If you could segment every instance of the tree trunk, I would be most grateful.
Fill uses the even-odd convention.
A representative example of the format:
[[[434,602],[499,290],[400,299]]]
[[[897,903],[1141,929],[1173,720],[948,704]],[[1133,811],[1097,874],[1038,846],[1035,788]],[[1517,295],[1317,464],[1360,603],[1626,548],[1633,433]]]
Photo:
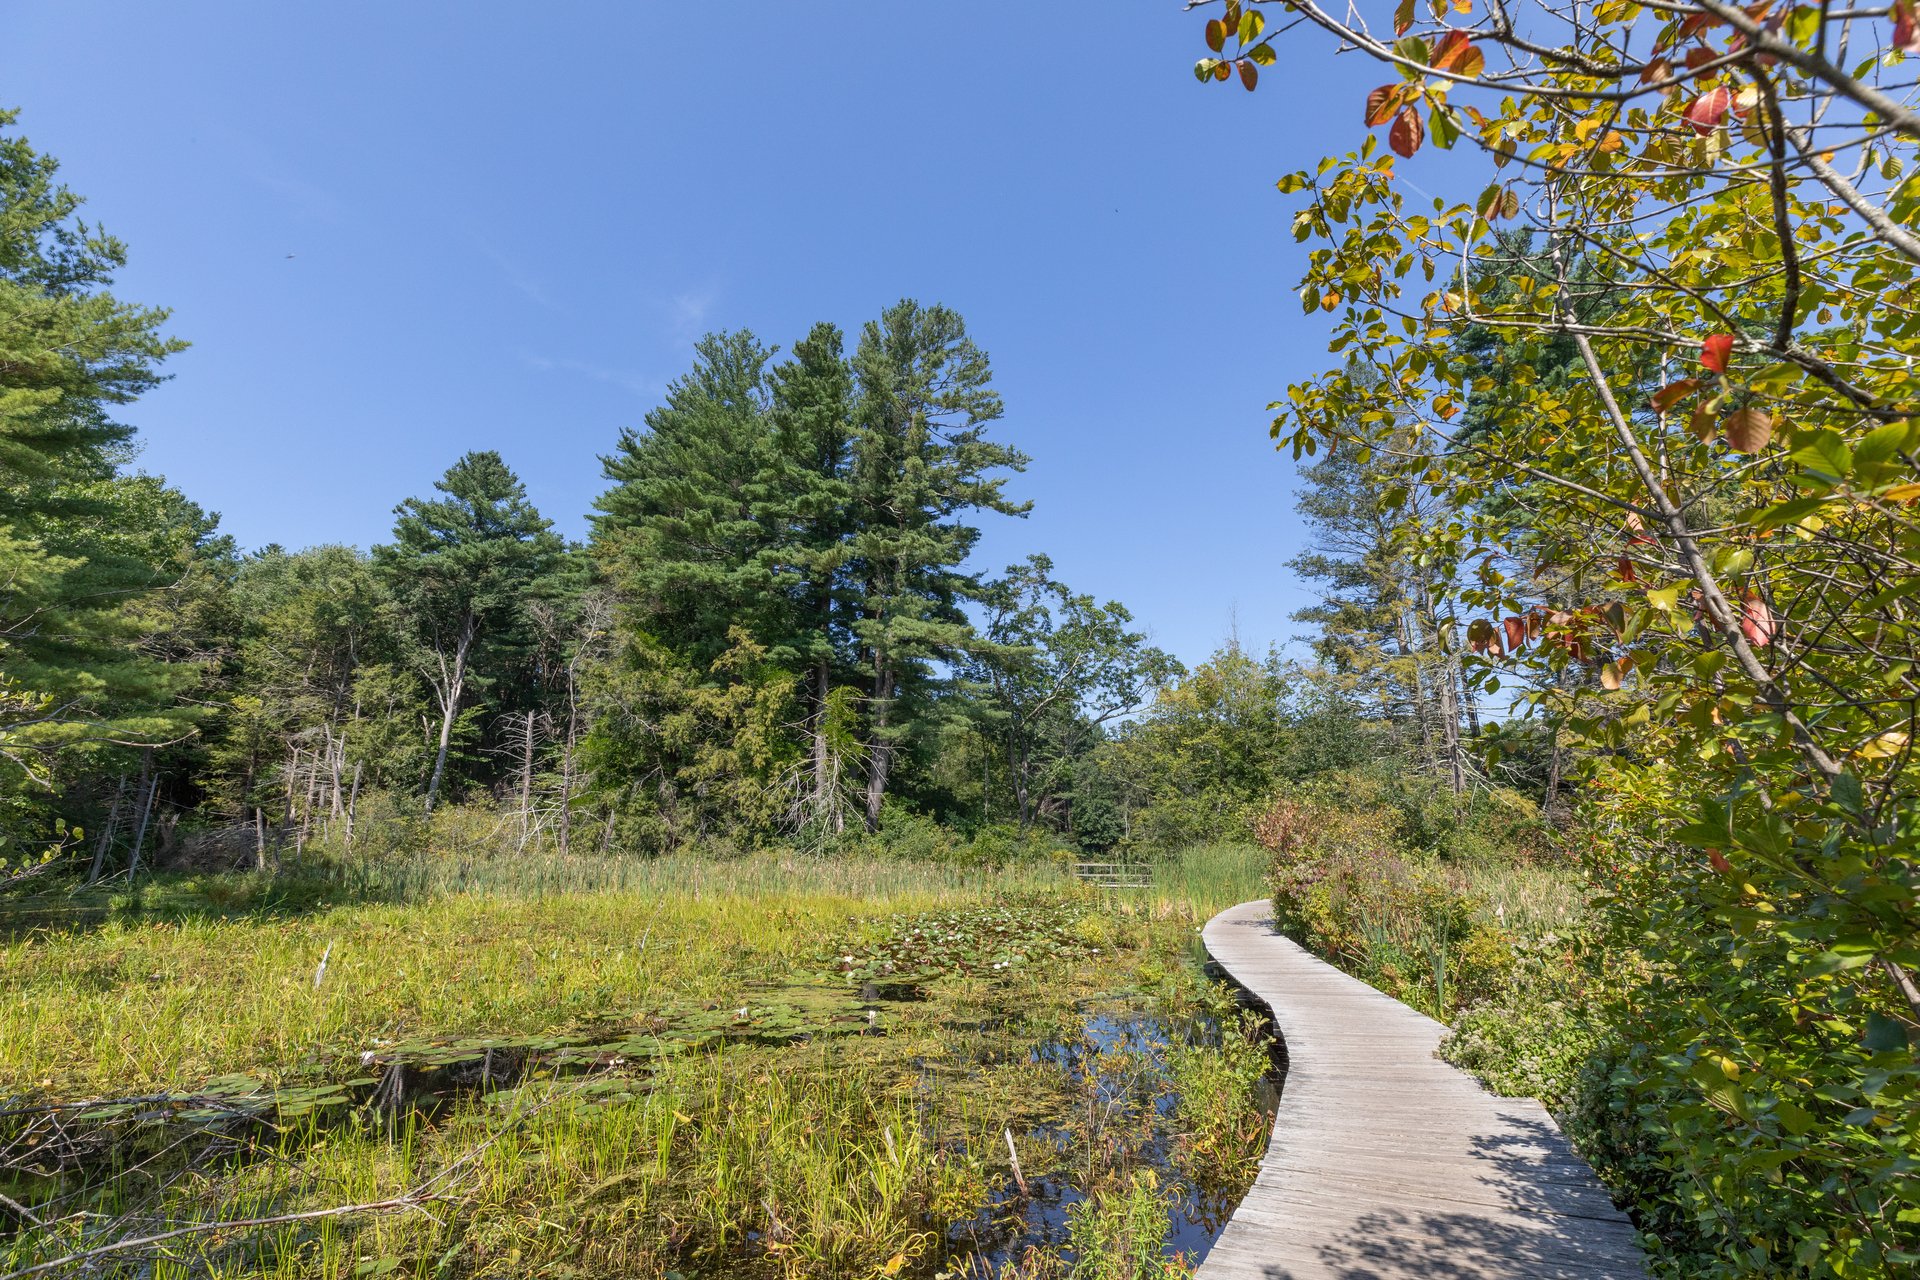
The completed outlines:
[[[126,779],[123,773],[117,780],[116,788],[101,835],[97,842],[94,856],[86,883],[90,885],[98,882],[103,872],[106,854],[109,850],[119,819],[121,803],[126,787]]]
[[[158,776],[154,775],[149,778],[146,790],[146,795],[129,860],[128,871],[129,886],[133,883],[138,871],[141,851],[145,836],[149,826],[157,791]]]
[[[342,790],[342,775],[344,764],[345,737],[343,732],[336,741],[329,730],[330,751],[329,756],[331,791],[331,812],[333,817],[338,818],[344,817]]]
[[[893,675],[882,660],[876,678],[869,771],[866,801],[866,828],[869,833],[878,833],[882,809],[892,761],[893,747],[887,738],[893,686]]]
[[[363,762],[355,762],[345,821],[345,845],[350,849],[353,843],[354,837],[357,800],[361,785]]]
[[[523,849],[530,836],[532,827],[531,798],[533,775],[535,724],[535,711],[530,709],[526,712],[522,748],[520,795],[521,845]]]
[[[256,805],[254,826],[256,839],[256,870],[262,872],[267,871],[267,860],[263,810]]]
[[[470,617],[465,624],[458,640],[450,667],[443,665],[444,682],[436,686],[442,710],[435,760],[425,798],[424,809],[430,814],[434,806],[444,775],[452,728],[463,692],[468,659],[476,627]]]
[[[1014,788],[1019,831],[1024,833],[1030,828],[1033,814],[1029,773],[1030,767],[1030,756],[1011,744],[1009,749],[1010,779]]]
[[[831,816],[837,834],[839,829],[838,806],[833,804],[834,783],[827,721],[831,674],[829,659],[822,657],[817,664],[813,676],[813,704],[810,729],[813,782],[810,806],[816,819]]]

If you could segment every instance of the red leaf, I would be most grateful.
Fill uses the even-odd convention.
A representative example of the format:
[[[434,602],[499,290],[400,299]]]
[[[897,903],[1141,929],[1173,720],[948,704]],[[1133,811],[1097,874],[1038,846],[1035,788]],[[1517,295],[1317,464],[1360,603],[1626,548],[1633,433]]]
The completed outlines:
[[[1658,412],[1664,414],[1679,400],[1699,388],[1701,384],[1699,379],[1685,378],[1663,387],[1654,393],[1650,398],[1651,406]]]
[[[1647,545],[1655,543],[1655,539],[1646,533],[1644,519],[1636,512],[1629,512],[1624,521],[1624,527],[1627,534],[1627,539],[1630,545]]]
[[[1526,639],[1526,624],[1523,618],[1514,615],[1503,620],[1502,625],[1504,629],[1508,651],[1517,651],[1524,646]]]
[[[1893,7],[1894,19],[1893,42],[1896,48],[1909,53],[1920,52],[1920,24],[1917,24],[1913,7],[1907,0],[1902,0]]]
[[[1748,591],[1744,599],[1742,610],[1741,629],[1749,643],[1756,647],[1764,648],[1770,644],[1777,631],[1776,619],[1765,599],[1756,591]]]
[[[1700,360],[1702,365],[1710,371],[1724,374],[1727,370],[1729,358],[1734,340],[1731,334],[1716,333],[1703,340]]]
[[[1696,12],[1687,18],[1681,26],[1676,36],[1676,42],[1684,41],[1710,26],[1717,24],[1722,20],[1710,12]]]
[[[1220,81],[1227,81],[1232,76],[1232,63],[1223,59],[1216,64],[1213,70],[1214,78]]]
[[[1205,39],[1209,48],[1215,52],[1219,52],[1223,49],[1227,33],[1225,23],[1219,19],[1212,19],[1207,22],[1205,29]]]
[[[1617,567],[1618,576],[1627,583],[1638,583],[1637,575],[1633,562],[1624,554],[1618,558]]]
[[[1238,62],[1239,73],[1242,84],[1247,91],[1252,92],[1256,87],[1258,76],[1258,69],[1250,59],[1243,59]]]
[[[1366,104],[1365,125],[1370,128],[1384,123],[1391,118],[1398,95],[1398,85],[1381,85],[1369,93]]]
[[[1389,145],[1394,152],[1404,158],[1409,158],[1417,152],[1424,140],[1424,126],[1416,110],[1411,105],[1400,109],[1389,132]]]
[[[1684,112],[1684,116],[1697,135],[1706,136],[1718,129],[1727,115],[1732,103],[1732,93],[1726,86],[1718,86],[1696,97]]]
[[[1718,848],[1709,848],[1707,852],[1709,863],[1717,873],[1724,874],[1730,873],[1732,869],[1730,862]]]
[[[1742,453],[1753,454],[1763,449],[1772,438],[1773,422],[1769,414],[1756,406],[1749,405],[1729,415],[1723,423],[1724,438],[1728,446]]]
[[[1467,32],[1456,30],[1447,32],[1433,52],[1429,61],[1433,69],[1469,78],[1477,78],[1485,65],[1484,55],[1472,43]]]

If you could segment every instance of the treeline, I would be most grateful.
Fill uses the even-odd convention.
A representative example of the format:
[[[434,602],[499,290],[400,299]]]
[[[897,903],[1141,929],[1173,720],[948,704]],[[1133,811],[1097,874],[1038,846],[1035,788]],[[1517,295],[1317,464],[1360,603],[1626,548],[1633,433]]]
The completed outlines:
[[[903,300],[851,334],[819,323],[784,355],[747,332],[710,334],[657,408],[613,444],[584,544],[561,538],[498,453],[461,456],[426,494],[400,501],[389,538],[366,553],[344,545],[242,552],[191,499],[134,467],[133,435],[113,414],[164,375],[166,312],[122,303],[107,290],[124,249],[82,223],[51,162],[11,135],[0,154],[0,445],[6,465],[0,527],[0,743],[6,852],[13,875],[57,862],[97,877],[189,851],[217,864],[275,863],[320,837],[344,847],[371,824],[421,820],[453,801],[494,807],[509,838],[577,848],[674,849],[693,842],[826,848],[875,838],[938,845],[961,835],[1146,849],[1241,834],[1276,779],[1367,750],[1354,699],[1281,663],[1228,646],[1192,673],[1150,643],[1124,606],[1070,590],[1040,554],[987,578],[970,567],[983,517],[1026,512],[1004,489],[1027,458],[996,434],[1003,411],[987,358],[953,310]]]

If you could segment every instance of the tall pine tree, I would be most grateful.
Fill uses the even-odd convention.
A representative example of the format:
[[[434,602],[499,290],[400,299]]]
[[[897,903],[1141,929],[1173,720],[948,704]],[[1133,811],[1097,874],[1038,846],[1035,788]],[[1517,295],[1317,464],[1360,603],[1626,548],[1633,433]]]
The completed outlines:
[[[988,426],[1003,414],[986,355],[969,337],[962,317],[948,308],[903,299],[864,327],[853,361],[859,403],[852,464],[854,530],[850,542],[857,594],[854,628],[865,684],[868,766],[865,805],[867,827],[877,830],[892,771],[918,702],[933,692],[936,662],[960,657],[975,636],[961,603],[980,594],[978,580],[963,567],[980,533],[968,518],[980,510],[1023,515],[1029,506],[1004,496],[1005,472],[1024,469],[1026,456],[986,436]]]
[[[374,548],[374,557],[396,599],[414,642],[414,660],[433,692],[440,714],[434,761],[424,798],[430,811],[442,786],[454,729],[471,683],[485,683],[492,670],[490,661],[503,651],[529,643],[526,608],[537,583],[559,565],[566,545],[527,498],[524,486],[495,451],[464,454],[434,486],[445,496],[434,499],[410,498],[397,506],[393,543]]]
[[[78,219],[79,198],[55,181],[57,164],[16,135],[0,136],[0,792],[12,801],[8,825],[31,828],[36,819],[19,807],[23,785],[47,789],[62,758],[112,747],[162,743],[190,732],[191,720],[176,698],[192,674],[140,651],[140,627],[130,608],[169,579],[168,568],[118,531],[117,479],[130,454],[131,428],[114,420],[113,412],[161,380],[160,364],[185,345],[161,334],[166,312],[121,302],[106,290],[125,260],[123,244]],[[17,113],[0,110],[0,130],[12,126]]]

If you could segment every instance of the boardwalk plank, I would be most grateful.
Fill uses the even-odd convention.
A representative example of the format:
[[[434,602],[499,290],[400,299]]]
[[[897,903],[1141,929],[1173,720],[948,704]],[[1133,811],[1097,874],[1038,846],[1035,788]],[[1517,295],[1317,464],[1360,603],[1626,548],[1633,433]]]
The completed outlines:
[[[1440,1276],[1452,1280],[1645,1280],[1645,1264],[1633,1229],[1537,1101],[1493,1097],[1469,1076],[1434,1057],[1444,1026],[1308,954],[1270,929],[1265,901],[1223,911],[1205,926],[1203,940],[1215,961],[1270,1008],[1288,1052],[1288,1073],[1270,1144],[1254,1185],[1198,1271],[1200,1280],[1393,1280]]]

